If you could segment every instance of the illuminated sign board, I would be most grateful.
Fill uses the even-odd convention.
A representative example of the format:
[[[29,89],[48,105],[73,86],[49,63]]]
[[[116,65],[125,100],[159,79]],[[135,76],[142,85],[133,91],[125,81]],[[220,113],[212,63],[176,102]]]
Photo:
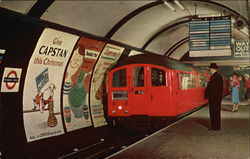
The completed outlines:
[[[191,19],[189,23],[189,34],[190,38],[189,45],[189,49],[190,57],[198,57],[219,56],[231,56],[231,20],[229,16],[225,16],[223,17],[198,18],[192,19]]]

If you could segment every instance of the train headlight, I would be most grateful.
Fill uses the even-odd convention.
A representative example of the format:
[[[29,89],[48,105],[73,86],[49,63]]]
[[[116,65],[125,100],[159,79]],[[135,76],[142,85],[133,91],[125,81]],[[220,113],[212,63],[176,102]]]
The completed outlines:
[[[120,105],[118,106],[118,110],[122,110],[123,107]]]
[[[112,114],[115,114],[117,112],[114,110],[113,109]]]
[[[128,111],[126,110],[123,112],[126,114],[128,114]]]

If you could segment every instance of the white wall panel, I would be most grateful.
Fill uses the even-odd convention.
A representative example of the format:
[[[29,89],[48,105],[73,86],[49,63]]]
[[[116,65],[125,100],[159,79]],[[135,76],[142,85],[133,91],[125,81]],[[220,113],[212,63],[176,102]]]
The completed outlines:
[[[122,42],[139,48],[143,46],[147,40],[170,22],[174,21],[180,17],[188,15],[187,14],[187,12],[179,9],[177,7],[177,11],[175,12],[163,5],[159,5],[152,8],[146,10],[135,17],[126,23],[121,29],[116,32],[112,38],[114,40]]]
[[[184,24],[180,26],[176,26],[176,27],[169,30],[163,33],[159,36],[153,41],[150,44],[146,49],[146,50],[157,53],[163,55],[165,54],[167,50],[168,50],[179,41],[176,40],[180,40],[185,38],[189,36],[188,31],[188,24]]]
[[[189,43],[187,42],[182,45],[177,49],[176,49],[170,57],[171,58],[178,60],[180,60],[185,53],[189,50]]]
[[[21,1],[23,0],[11,1],[6,1],[2,0],[4,1],[0,1],[0,7],[15,11],[21,13],[25,14],[28,13],[28,12],[36,2],[38,0]]]
[[[61,0],[59,1],[55,1],[48,9],[41,18],[42,19],[63,25],[77,29],[91,34],[103,37],[109,32],[111,28],[125,16],[139,7],[151,2],[149,1],[84,1],[86,0],[80,1],[67,1]]]
[[[230,8],[231,8],[236,11],[240,14],[246,18],[249,17],[248,8],[247,6],[250,6],[250,1],[248,0],[211,0],[216,2],[222,4],[229,7]]]

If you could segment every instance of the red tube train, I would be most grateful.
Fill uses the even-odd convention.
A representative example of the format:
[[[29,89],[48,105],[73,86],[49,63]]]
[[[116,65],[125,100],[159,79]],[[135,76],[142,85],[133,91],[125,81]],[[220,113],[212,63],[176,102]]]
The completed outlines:
[[[148,121],[153,121],[154,124],[164,122],[170,117],[175,117],[181,115],[207,103],[207,100],[204,99],[204,91],[210,75],[206,69],[202,69],[198,67],[194,67],[180,63],[180,62],[157,55],[145,54],[128,57],[120,61],[113,67],[112,67],[108,73],[107,89],[108,93],[108,116],[115,125],[125,124],[128,125],[132,120],[132,125],[136,126],[136,123],[144,123],[142,122],[151,123]],[[225,95],[227,92],[225,88]]]

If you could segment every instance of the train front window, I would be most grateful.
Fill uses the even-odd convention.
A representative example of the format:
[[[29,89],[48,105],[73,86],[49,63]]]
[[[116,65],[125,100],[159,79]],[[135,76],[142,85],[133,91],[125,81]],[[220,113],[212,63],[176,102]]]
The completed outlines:
[[[133,74],[134,83],[134,87],[144,87],[144,67],[138,66],[139,67],[134,67],[133,72],[134,76]]]
[[[151,76],[152,86],[166,86],[166,76],[165,71],[160,69],[154,68],[152,68],[151,71]]]
[[[122,69],[120,70],[119,70],[113,73],[112,86],[115,87],[125,87],[127,86],[126,75],[127,77],[126,73],[126,69]]]

